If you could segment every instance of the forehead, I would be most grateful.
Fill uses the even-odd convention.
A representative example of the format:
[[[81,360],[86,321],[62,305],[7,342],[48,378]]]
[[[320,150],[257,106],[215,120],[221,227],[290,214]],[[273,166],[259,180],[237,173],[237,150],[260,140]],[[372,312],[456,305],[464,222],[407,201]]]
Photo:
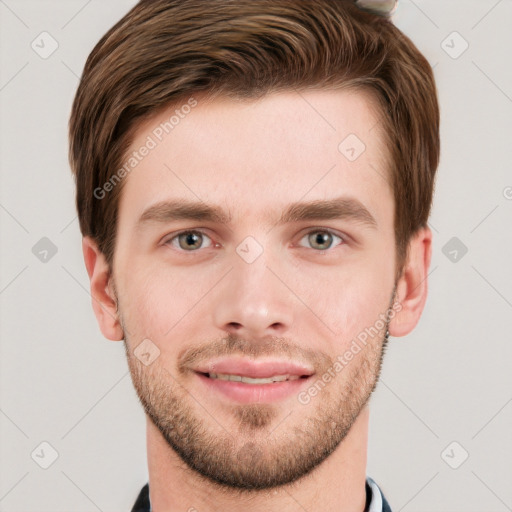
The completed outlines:
[[[392,193],[387,178],[386,152],[378,121],[380,115],[376,101],[368,92],[347,90],[310,90],[273,93],[256,100],[240,100],[224,97],[207,100],[200,95],[196,95],[161,111],[138,126],[124,162],[136,158],[133,168],[128,165],[119,208],[119,218],[134,223],[148,206],[171,199],[199,200],[225,206],[230,218],[242,221],[247,214],[255,215],[260,213],[268,219],[270,209],[279,215],[279,204],[289,204],[298,200],[330,199],[345,194],[375,203],[378,192],[380,199],[390,199]],[[368,209],[378,209],[379,205],[373,204]]]

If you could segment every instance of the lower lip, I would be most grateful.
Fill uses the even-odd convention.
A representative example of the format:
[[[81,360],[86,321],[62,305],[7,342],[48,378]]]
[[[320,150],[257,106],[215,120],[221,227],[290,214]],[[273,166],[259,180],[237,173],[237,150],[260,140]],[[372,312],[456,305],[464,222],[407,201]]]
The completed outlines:
[[[195,373],[208,389],[218,392],[226,396],[230,399],[242,403],[252,403],[257,402],[262,403],[273,402],[281,400],[290,396],[298,394],[302,388],[308,384],[310,377],[287,381],[277,382],[269,384],[250,384],[237,381],[230,381],[210,378],[201,373]]]

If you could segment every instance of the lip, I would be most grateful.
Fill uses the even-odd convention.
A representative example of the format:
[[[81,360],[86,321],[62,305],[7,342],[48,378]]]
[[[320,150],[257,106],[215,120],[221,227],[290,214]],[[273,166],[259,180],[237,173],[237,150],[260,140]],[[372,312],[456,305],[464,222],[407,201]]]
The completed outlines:
[[[262,403],[275,402],[293,395],[297,395],[303,387],[308,385],[314,372],[310,367],[297,362],[281,360],[251,360],[244,358],[230,358],[224,359],[211,360],[193,369],[196,375],[209,392],[215,394],[219,393],[230,400],[240,403],[252,403],[257,402]],[[284,381],[265,384],[254,384],[236,381],[227,381],[208,377],[208,373],[219,373],[244,376],[255,378],[267,378],[278,375],[290,375],[302,377],[294,380]]]
[[[300,392],[303,387],[308,385],[311,377],[300,378],[295,380],[276,382],[269,384],[250,384],[242,382],[213,379],[202,373],[195,372],[196,374],[209,393],[220,394],[231,401],[242,403],[266,403],[279,401],[291,396],[295,396]]]
[[[270,359],[266,359],[257,360],[240,357],[236,358],[230,358],[214,359],[206,362],[193,369],[194,371],[205,374],[208,373],[218,373],[245,376],[255,378],[268,378],[277,375],[282,375],[311,376],[314,372],[312,368],[298,362],[284,360]]]

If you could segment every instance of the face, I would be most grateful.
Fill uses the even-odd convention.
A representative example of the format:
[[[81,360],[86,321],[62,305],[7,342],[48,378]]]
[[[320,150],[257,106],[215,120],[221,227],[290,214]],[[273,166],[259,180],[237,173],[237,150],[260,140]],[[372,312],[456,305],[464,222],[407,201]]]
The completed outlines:
[[[120,204],[113,277],[132,380],[146,413],[168,444],[192,469],[217,484],[242,489],[265,489],[292,482],[309,473],[338,447],[371,395],[380,374],[386,328],[393,305],[395,286],[394,204],[385,163],[386,154],[378,123],[378,113],[371,98],[360,92],[339,91],[277,92],[254,102],[222,98],[207,102],[198,97],[192,109],[177,105],[139,126],[129,152],[138,151],[141,157],[125,179]],[[178,109],[172,128],[165,124]]]

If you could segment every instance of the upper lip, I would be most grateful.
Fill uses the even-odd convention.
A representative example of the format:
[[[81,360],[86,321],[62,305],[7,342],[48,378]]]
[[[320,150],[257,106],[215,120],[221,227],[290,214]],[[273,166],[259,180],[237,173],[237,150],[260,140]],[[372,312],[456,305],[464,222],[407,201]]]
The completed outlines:
[[[267,378],[278,375],[285,375],[310,376],[314,373],[310,367],[302,363],[288,360],[266,359],[259,360],[244,358],[231,358],[212,359],[201,364],[194,368],[194,371],[206,374],[211,373],[236,375],[254,378]]]

